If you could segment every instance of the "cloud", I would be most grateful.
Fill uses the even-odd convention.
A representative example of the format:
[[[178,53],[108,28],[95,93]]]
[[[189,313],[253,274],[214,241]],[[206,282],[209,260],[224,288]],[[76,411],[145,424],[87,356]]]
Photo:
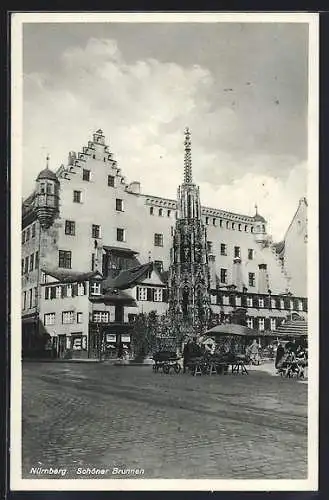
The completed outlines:
[[[79,150],[86,144],[94,130],[102,127],[113,152],[128,181],[141,180],[143,192],[175,198],[178,184],[182,181],[183,161],[183,130],[187,124],[192,130],[193,173],[196,182],[200,184],[203,204],[244,213],[253,213],[253,206],[256,201],[261,208],[261,213],[270,221],[274,236],[279,238],[289,223],[300,197],[305,194],[305,169],[297,156],[279,151],[272,153],[266,145],[275,134],[275,129],[280,123],[280,111],[274,106],[271,114],[267,108],[263,111],[259,102],[254,110],[247,94],[240,93],[240,101],[232,107],[232,97],[212,98],[222,84],[208,68],[197,65],[184,66],[173,62],[164,62],[151,58],[128,63],[115,40],[91,38],[85,45],[67,48],[62,54],[59,69],[51,73],[30,73],[24,75],[24,194],[28,195],[38,171],[44,167],[46,153],[51,154],[51,166],[54,170],[65,161],[69,150]],[[262,140],[263,149],[259,148],[260,136]],[[282,206],[286,206],[285,213],[280,212]],[[272,119],[272,128],[267,127]]]

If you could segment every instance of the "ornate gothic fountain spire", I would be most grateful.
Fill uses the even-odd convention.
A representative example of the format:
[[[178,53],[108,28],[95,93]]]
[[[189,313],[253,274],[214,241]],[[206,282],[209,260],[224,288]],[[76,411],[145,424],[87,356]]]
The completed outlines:
[[[192,176],[191,143],[190,132],[187,127],[184,132],[185,137],[184,144],[184,182],[179,186],[177,203],[178,211],[171,252],[171,263],[169,273],[169,313],[173,326],[173,330],[183,332],[182,337],[188,337],[202,334],[207,328],[210,316],[210,297],[209,293],[210,281],[207,248],[207,236],[206,227],[202,222],[199,187],[193,183]]]
[[[186,127],[184,132],[185,136],[184,143],[185,150],[184,163],[184,184],[192,184],[192,168],[191,147],[191,135],[190,131],[188,127]]]

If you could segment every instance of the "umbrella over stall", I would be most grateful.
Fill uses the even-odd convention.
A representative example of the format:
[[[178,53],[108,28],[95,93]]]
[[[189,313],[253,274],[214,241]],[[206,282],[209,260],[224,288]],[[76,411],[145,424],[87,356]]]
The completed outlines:
[[[217,325],[206,332],[205,331],[205,335],[214,336],[233,336],[248,337],[252,337],[259,336],[259,332],[246,326],[237,324],[227,323],[229,324],[225,324]]]

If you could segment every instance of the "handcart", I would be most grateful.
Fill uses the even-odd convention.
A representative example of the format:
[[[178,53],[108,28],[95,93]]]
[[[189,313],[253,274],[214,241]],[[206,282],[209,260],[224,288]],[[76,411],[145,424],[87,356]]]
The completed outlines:
[[[179,362],[180,358],[177,356],[176,352],[170,351],[161,351],[153,354],[153,359],[154,363],[152,368],[154,372],[159,372],[157,371],[162,370],[164,374],[169,374],[172,369],[177,375],[181,370],[181,365]]]

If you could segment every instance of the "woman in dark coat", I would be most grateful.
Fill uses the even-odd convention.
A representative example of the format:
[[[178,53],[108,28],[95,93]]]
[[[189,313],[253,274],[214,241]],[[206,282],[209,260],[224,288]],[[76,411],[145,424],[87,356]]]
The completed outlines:
[[[285,352],[285,350],[281,343],[279,343],[277,348],[275,362],[275,368],[278,368],[278,366]]]

